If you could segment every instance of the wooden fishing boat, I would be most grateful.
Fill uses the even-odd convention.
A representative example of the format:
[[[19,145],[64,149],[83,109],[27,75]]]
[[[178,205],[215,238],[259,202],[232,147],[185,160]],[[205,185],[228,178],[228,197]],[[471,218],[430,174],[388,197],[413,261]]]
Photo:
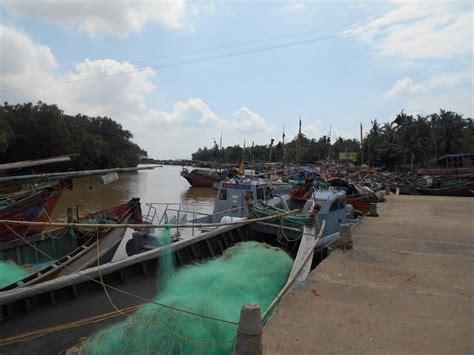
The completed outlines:
[[[0,289],[2,291],[29,286],[61,276],[67,275],[87,268],[94,265],[101,264],[111,261],[125,233],[126,228],[79,229],[74,227],[67,227],[45,232],[31,236],[24,240],[18,239],[0,244],[0,258],[5,261],[12,262],[18,265],[28,265],[31,270],[30,274],[24,278]],[[128,202],[105,210],[90,214],[79,219],[79,223],[90,223],[92,228],[94,224],[100,223],[104,224],[111,223],[119,224],[134,223],[141,223],[141,214],[140,201],[137,197]]]
[[[432,179],[431,184],[417,184],[416,190],[420,194],[428,195],[447,196],[453,196],[474,197],[474,181],[464,180],[440,180]]]
[[[159,291],[159,282],[155,282],[158,272],[158,266],[167,253],[167,247],[160,247],[155,249],[114,262],[109,263],[39,284],[0,293],[0,319],[2,330],[2,338],[21,335],[25,333],[73,322],[90,317],[96,317],[114,311],[109,300],[122,309],[142,304],[145,299],[153,299]],[[253,229],[247,224],[222,227],[194,237],[171,244],[171,251],[174,263],[178,268],[222,255],[229,248],[240,242],[247,241],[259,241],[283,248],[295,259],[300,244],[299,240],[285,244],[279,243],[273,235],[267,235]],[[63,332],[47,332],[42,336],[15,343],[0,345],[0,351],[4,354],[32,353],[41,354],[59,353],[78,343],[82,337],[88,336],[105,326],[118,322],[124,318],[111,316],[106,319],[97,319],[92,322],[85,322],[78,327],[71,327]],[[314,249],[312,268],[316,266],[329,252],[319,244]],[[100,280],[116,289],[107,288],[107,297]],[[119,289],[128,293],[117,291]],[[133,298],[130,294],[137,295]]]
[[[226,173],[213,170],[199,169],[195,169],[191,171],[185,168],[181,171],[180,175],[186,179],[193,187],[213,187],[213,184],[221,181],[226,178]]]
[[[72,188],[72,182],[69,180],[46,182],[36,187],[29,189],[6,194],[0,196],[0,219],[9,220],[36,221],[47,221],[54,209],[64,188]],[[0,244],[13,240],[17,238],[15,234],[3,225],[0,225]],[[15,232],[23,237],[40,231],[40,229],[35,229],[30,226],[15,227]]]
[[[347,198],[346,196],[347,203],[352,205],[356,211],[359,211],[365,214],[369,212],[370,203],[375,203],[380,202],[379,198],[371,189],[366,186],[361,185],[356,183],[349,182],[343,179],[337,178],[327,180],[329,185],[337,189],[346,191]]]

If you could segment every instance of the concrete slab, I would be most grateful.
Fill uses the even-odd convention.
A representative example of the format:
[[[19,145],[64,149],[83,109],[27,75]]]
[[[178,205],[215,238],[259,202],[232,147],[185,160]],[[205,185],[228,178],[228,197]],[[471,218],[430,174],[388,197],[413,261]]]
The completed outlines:
[[[284,300],[264,329],[264,353],[269,354],[332,354],[336,353],[373,354],[447,354],[474,354],[474,199],[470,198],[422,196],[387,196],[387,202],[378,206],[380,218],[365,218],[353,232],[354,250],[343,252],[339,250],[333,253],[310,274],[308,289],[294,291]]]

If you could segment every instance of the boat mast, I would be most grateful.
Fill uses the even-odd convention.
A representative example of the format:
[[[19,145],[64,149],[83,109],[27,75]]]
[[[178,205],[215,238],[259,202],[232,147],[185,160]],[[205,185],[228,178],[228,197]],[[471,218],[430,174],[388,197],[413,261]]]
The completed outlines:
[[[282,158],[283,168],[285,168],[285,159],[286,161],[285,152],[285,137],[284,126],[283,124],[282,139]]]
[[[302,124],[301,120],[301,116],[299,116],[299,129],[297,145],[297,166],[300,166],[301,152],[301,128]]]

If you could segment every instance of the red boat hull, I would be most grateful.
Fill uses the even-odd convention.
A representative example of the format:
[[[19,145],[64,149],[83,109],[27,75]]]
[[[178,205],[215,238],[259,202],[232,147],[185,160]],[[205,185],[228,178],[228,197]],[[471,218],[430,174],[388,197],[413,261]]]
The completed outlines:
[[[0,219],[9,220],[34,221],[47,221],[54,209],[58,201],[64,187],[69,186],[70,185],[61,182],[56,185],[44,189],[32,194],[16,206],[0,213]],[[41,229],[33,228],[30,226],[17,226],[8,228],[6,225],[0,225],[0,243],[2,243],[17,239],[17,234],[21,235],[22,237],[41,232]]]
[[[350,195],[346,197],[347,204],[351,204],[353,206],[354,210],[356,210],[360,211],[365,214],[370,212],[369,211],[370,201],[363,197],[351,197]]]
[[[191,176],[187,175],[187,176],[182,175],[190,184],[191,186],[196,187],[213,187],[213,184],[222,180],[216,179],[209,177],[195,176]]]

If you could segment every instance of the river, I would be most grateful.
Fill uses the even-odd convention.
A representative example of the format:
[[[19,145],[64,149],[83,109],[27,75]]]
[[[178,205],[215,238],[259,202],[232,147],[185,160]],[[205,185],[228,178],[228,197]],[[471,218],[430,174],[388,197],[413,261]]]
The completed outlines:
[[[102,210],[125,202],[134,197],[141,198],[143,214],[147,213],[146,203],[164,202],[169,203],[181,203],[182,209],[204,213],[212,213],[216,191],[211,188],[199,188],[191,187],[187,181],[180,176],[181,166],[165,166],[151,170],[145,170],[129,173],[120,173],[117,181],[104,185],[98,176],[74,179],[72,190],[64,190],[52,215],[53,221],[66,221],[66,208],[71,207],[75,210],[77,205],[81,215],[91,212]],[[130,229],[125,236],[117,252],[115,259],[124,257],[124,245],[131,236]]]

